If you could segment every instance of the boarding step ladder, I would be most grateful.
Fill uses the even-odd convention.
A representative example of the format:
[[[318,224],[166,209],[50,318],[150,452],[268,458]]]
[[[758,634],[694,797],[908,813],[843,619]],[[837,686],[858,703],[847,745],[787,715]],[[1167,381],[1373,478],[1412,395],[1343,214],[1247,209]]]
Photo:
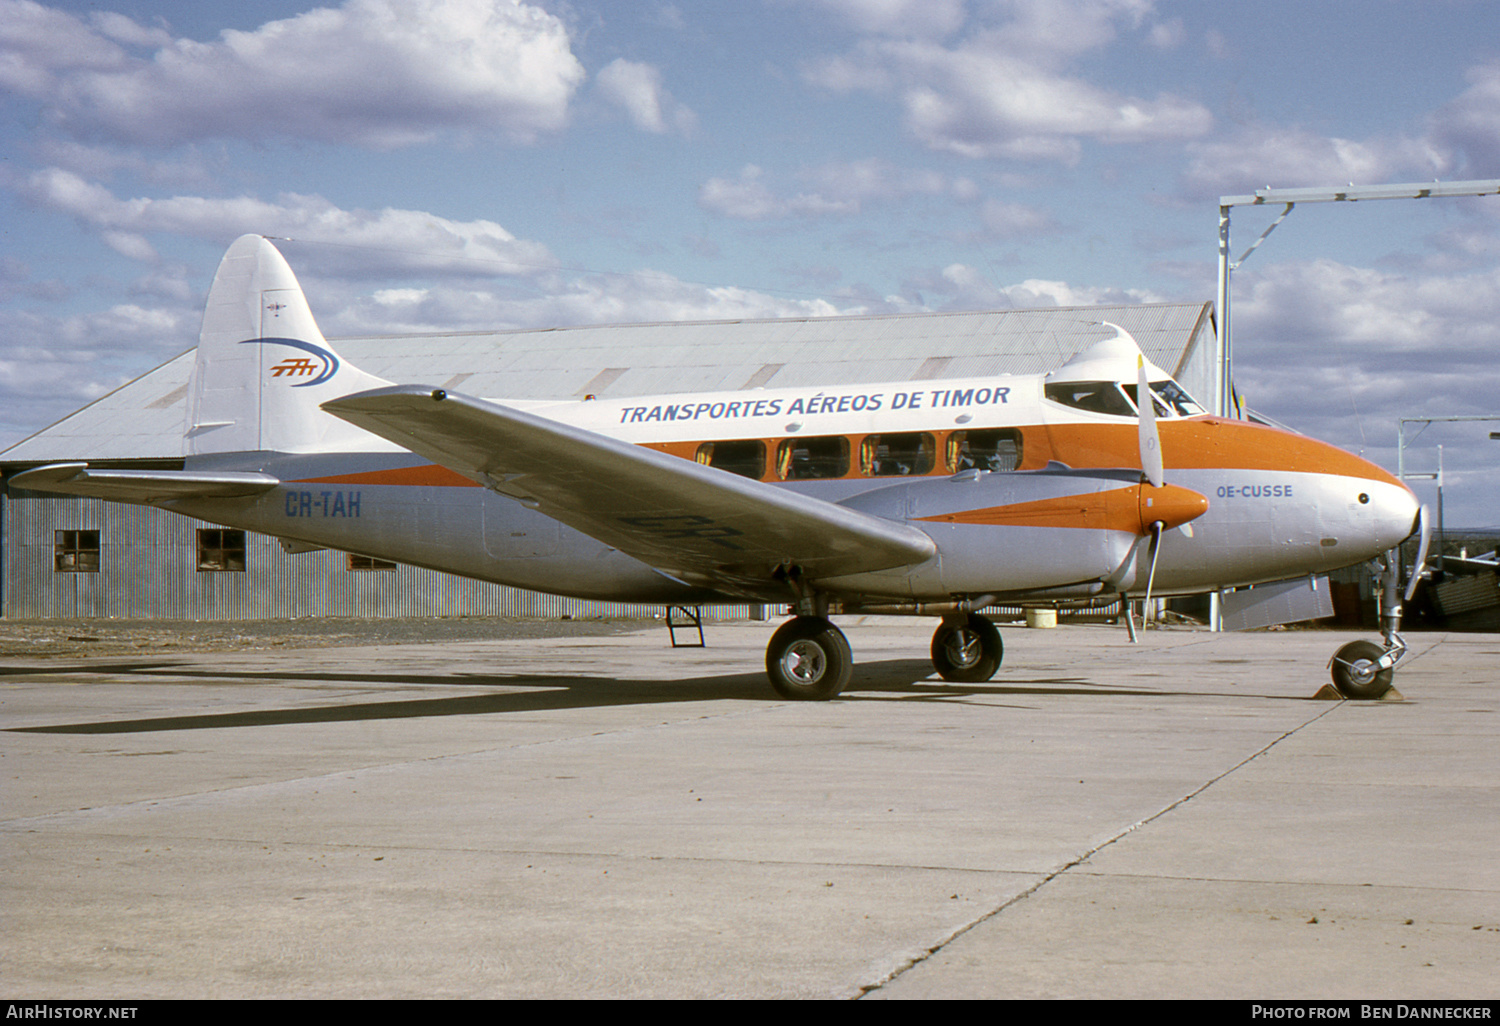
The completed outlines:
[[[701,607],[669,606],[667,609],[666,620],[673,648],[702,648],[706,647],[702,626]],[[686,632],[689,640],[679,641],[678,631]],[[697,634],[697,642],[691,641],[691,633],[695,629]]]

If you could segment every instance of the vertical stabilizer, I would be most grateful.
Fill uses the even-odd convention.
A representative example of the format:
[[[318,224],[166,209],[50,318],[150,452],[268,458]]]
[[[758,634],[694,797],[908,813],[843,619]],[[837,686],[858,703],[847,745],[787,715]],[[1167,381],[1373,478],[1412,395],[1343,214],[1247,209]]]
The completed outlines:
[[[239,451],[321,452],[370,448],[372,436],[319,409],[322,402],[389,383],[343,361],[325,342],[292,270],[275,246],[259,235],[246,235],[233,242],[220,264],[208,297],[190,388],[184,442],[186,456]]]

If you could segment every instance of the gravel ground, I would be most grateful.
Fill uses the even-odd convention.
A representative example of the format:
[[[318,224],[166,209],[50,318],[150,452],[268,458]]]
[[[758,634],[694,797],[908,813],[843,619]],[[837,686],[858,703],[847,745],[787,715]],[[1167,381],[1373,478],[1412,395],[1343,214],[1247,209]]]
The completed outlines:
[[[293,620],[199,621],[55,620],[0,620],[0,657],[63,658],[168,651],[190,652],[387,645],[621,634],[662,626],[658,622],[641,620],[545,620],[489,617],[458,618],[362,619],[309,618]]]

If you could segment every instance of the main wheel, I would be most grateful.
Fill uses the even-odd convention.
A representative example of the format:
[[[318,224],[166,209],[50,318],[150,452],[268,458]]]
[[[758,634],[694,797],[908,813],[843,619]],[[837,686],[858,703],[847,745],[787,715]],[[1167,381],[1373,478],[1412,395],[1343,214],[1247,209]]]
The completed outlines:
[[[766,665],[771,684],[780,696],[794,700],[826,700],[837,696],[849,682],[852,669],[852,657],[847,640],[840,630],[824,617],[798,617],[781,626],[773,635],[767,648]]]
[[[970,613],[963,623],[942,622],[933,636],[931,654],[933,665],[943,679],[954,682],[977,683],[989,680],[999,668],[1003,655],[1003,646],[998,629],[986,617]]]
[[[1355,641],[1342,646],[1335,655],[1331,667],[1331,675],[1334,686],[1346,699],[1359,700],[1379,699],[1391,688],[1393,675],[1393,668],[1378,669],[1376,663],[1385,652],[1380,646],[1368,641]]]

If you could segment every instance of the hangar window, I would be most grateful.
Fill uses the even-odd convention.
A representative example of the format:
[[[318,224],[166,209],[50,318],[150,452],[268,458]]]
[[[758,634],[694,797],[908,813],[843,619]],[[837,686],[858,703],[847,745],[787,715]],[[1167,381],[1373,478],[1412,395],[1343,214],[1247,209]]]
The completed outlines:
[[[1022,435],[1017,429],[985,429],[953,432],[949,437],[947,447],[947,463],[955,473],[971,469],[998,472],[1015,471],[1022,462]]]
[[[875,477],[921,475],[930,473],[935,465],[936,445],[932,435],[923,431],[866,436],[860,448],[860,469],[862,474]]]
[[[696,462],[757,480],[765,475],[766,445],[757,439],[728,441],[706,442],[699,446],[696,453]]]
[[[1109,381],[1088,382],[1059,382],[1046,384],[1044,392],[1047,398],[1066,406],[1087,412],[1132,417],[1136,417],[1136,411],[1127,399],[1117,383]]]
[[[393,571],[397,569],[397,563],[358,554],[348,553],[347,558],[348,571]]]
[[[221,571],[244,571],[246,567],[246,540],[244,531],[225,529],[198,529],[197,534],[197,570],[206,572]]]
[[[56,530],[55,535],[55,573],[99,572],[101,560],[100,532],[96,530]]]
[[[843,477],[848,473],[850,448],[848,440],[841,435],[784,440],[778,447],[776,461],[777,476],[784,480],[826,479]]]

